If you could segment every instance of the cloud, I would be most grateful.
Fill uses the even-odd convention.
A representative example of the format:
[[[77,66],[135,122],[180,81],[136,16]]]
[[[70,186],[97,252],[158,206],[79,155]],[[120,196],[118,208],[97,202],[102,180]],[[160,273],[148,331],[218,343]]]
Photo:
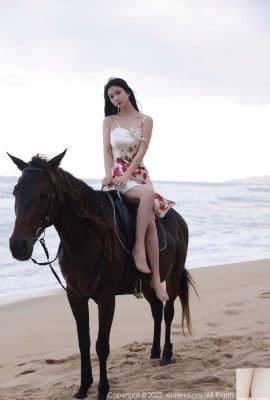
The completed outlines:
[[[165,0],[138,0],[132,4],[124,0],[112,1],[67,1],[62,0],[11,2],[6,0],[0,4],[1,17],[0,21],[1,63],[14,71],[14,66],[41,74],[52,74],[60,76],[86,76],[91,73],[117,71],[129,76],[139,76],[142,82],[147,83],[146,89],[153,94],[174,95],[224,98],[234,101],[257,102],[270,102],[269,53],[270,37],[267,21],[263,20],[264,11],[268,11],[267,2],[261,1],[256,2],[224,0]]]
[[[136,5],[135,17],[133,8],[127,16],[134,19],[134,23],[138,17],[145,27],[139,26],[144,32],[148,23],[150,37],[155,46],[151,48],[152,65],[154,71],[163,76],[169,76],[171,81],[175,84],[178,92],[182,91],[184,96],[205,96],[224,97],[229,100],[252,102],[269,102],[270,77],[269,73],[270,55],[266,50],[270,44],[269,28],[266,23],[261,23],[267,2],[250,3],[246,1],[188,1],[180,2],[173,0],[166,2],[157,2],[157,7],[149,7],[150,2],[144,2],[140,0]],[[120,7],[123,11],[122,18],[128,11],[126,2],[120,1]],[[170,85],[171,93],[173,85]]]
[[[0,4],[0,93],[2,145],[5,150],[26,159],[38,152],[53,155],[68,146],[69,152],[63,166],[79,176],[101,177],[103,173],[101,121],[103,117],[103,85],[110,76],[122,76],[136,92],[145,112],[153,116],[155,129],[147,160],[153,179],[216,180],[267,173],[267,147],[260,144],[266,142],[269,135],[269,106],[270,99],[269,56],[269,27],[270,3],[265,1],[231,0],[138,0],[133,3],[125,1],[51,0],[16,1],[2,0]],[[10,173],[10,161],[6,157],[1,163],[1,173]],[[167,167],[163,169],[158,162],[159,149],[164,150],[163,161]]]

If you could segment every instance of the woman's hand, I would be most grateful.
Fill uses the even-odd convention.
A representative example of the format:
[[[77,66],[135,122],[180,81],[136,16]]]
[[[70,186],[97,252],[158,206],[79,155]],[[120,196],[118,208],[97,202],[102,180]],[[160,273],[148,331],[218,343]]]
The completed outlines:
[[[125,174],[119,177],[115,177],[113,180],[114,185],[117,190],[119,190],[124,187],[129,179],[129,176]]]
[[[102,181],[102,187],[112,184],[113,184],[113,178],[112,176],[108,176],[107,178],[107,176],[103,178]]]

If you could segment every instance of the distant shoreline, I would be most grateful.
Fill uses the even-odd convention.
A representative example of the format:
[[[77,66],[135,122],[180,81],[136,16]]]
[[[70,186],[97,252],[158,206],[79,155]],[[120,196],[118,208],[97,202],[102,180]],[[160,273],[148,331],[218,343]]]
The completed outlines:
[[[178,184],[189,185],[196,184],[201,185],[199,184],[205,185],[209,184],[210,185],[235,184],[266,185],[270,185],[270,176],[266,175],[267,176],[251,177],[245,178],[233,179],[222,181],[186,181],[164,180],[152,180],[154,184]],[[19,176],[6,176],[0,175],[0,183],[13,183],[18,180]],[[102,179],[94,178],[79,178],[84,181],[90,183],[100,183]]]
[[[265,176],[251,177],[246,178],[234,179],[229,180],[223,183],[241,184],[254,184],[269,185],[270,183],[270,176],[268,175]]]

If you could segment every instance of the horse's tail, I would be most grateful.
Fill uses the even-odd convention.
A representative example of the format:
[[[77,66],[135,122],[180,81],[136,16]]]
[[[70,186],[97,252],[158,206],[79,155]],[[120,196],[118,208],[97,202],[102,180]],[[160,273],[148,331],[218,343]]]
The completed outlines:
[[[191,285],[197,295],[198,295],[196,288],[195,283],[189,272],[184,268],[180,278],[179,292],[178,294],[181,302],[182,308],[182,330],[185,336],[185,332],[184,328],[186,324],[186,326],[190,334],[192,334],[192,330],[191,317],[189,306],[189,295],[190,285]]]

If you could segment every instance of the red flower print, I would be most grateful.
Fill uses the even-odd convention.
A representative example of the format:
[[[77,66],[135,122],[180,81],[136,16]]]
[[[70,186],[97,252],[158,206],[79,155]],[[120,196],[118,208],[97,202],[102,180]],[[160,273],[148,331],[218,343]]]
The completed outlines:
[[[116,177],[120,177],[121,176],[120,171],[118,167],[116,167],[113,172],[113,175]]]
[[[146,180],[147,178],[147,174],[145,173],[143,173],[143,179]]]
[[[123,160],[122,159],[118,157],[117,159],[116,157],[116,163],[120,164],[121,166],[123,164]]]
[[[155,198],[161,201],[163,201],[163,198],[160,194],[156,193],[155,194]]]

